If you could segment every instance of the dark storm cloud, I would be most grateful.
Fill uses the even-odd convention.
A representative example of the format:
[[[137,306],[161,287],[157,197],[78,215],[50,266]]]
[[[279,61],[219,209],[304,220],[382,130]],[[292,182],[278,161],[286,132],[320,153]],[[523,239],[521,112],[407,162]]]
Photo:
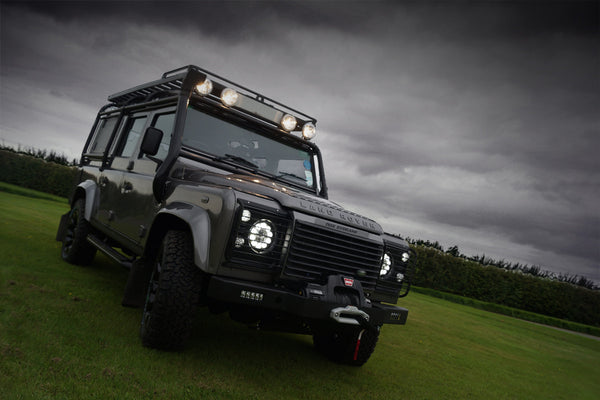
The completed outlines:
[[[380,220],[389,232],[441,241],[446,246],[457,244],[468,254],[482,253],[592,277],[598,280],[600,169],[597,153],[599,146],[599,11],[597,2],[417,2],[144,2],[70,2],[2,3],[2,136],[12,133],[41,147],[51,147],[51,139],[38,134],[53,129],[56,135],[76,143],[109,93],[159,77],[163,71],[195,62],[317,117],[321,133],[316,140],[323,149],[332,198]],[[39,118],[22,115],[26,108]],[[64,144],[80,150],[81,144]]]
[[[119,21],[123,24],[147,24],[155,26],[157,30],[165,27],[188,28],[192,27],[209,36],[213,35],[228,41],[237,41],[250,35],[266,36],[278,27],[268,24],[264,24],[265,21],[279,20],[283,25],[291,19],[302,18],[303,14],[302,8],[288,13],[281,4],[273,3],[198,1],[107,1],[103,2],[69,1],[55,2],[51,1],[24,3],[19,5],[31,11],[49,16],[58,21],[67,23],[105,19],[109,21]]]
[[[350,154],[356,154],[361,161],[354,173],[369,179],[402,168],[420,168],[430,172],[425,180],[411,181],[411,173],[397,174],[395,183],[407,190],[402,195],[384,199],[384,216],[405,208],[404,217],[421,214],[424,219],[452,226],[498,233],[516,244],[533,246],[550,254],[566,254],[587,259],[587,273],[598,278],[599,238],[598,204],[600,182],[598,148],[600,90],[598,84],[599,63],[597,26],[579,29],[572,23],[554,25],[554,23],[539,23],[518,32],[528,35],[517,42],[511,35],[499,35],[509,24],[496,23],[497,30],[456,42],[456,36],[447,38],[435,48],[411,55],[419,59],[407,64],[398,59],[399,71],[407,71],[418,83],[403,83],[400,72],[394,119],[386,118],[383,112],[367,107],[364,119],[370,114],[376,122],[376,130],[360,125],[346,133],[354,139],[339,145]],[[355,193],[357,198],[367,198],[374,188],[369,185],[360,192],[349,178],[342,182],[343,198]],[[433,167],[446,168],[446,176]],[[411,98],[405,101],[401,95],[408,92]],[[361,105],[355,108],[360,113],[366,108]],[[435,190],[423,190],[422,185],[430,186]],[[505,15],[496,17],[501,21],[509,18]],[[402,202],[418,206],[406,207]]]
[[[283,27],[293,24],[314,28],[329,28],[354,33],[366,33],[394,20],[396,29],[405,27],[409,30],[416,28],[420,21],[436,21],[435,29],[430,29],[426,34],[467,38],[473,38],[473,32],[485,37],[510,35],[517,38],[546,33],[554,34],[569,33],[588,35],[598,33],[598,2],[487,2],[467,4],[458,2],[444,2],[399,3],[392,1],[358,2],[321,1],[317,2],[294,1],[276,2],[250,2],[246,1],[224,2],[214,0],[197,2],[187,1],[49,1],[15,2],[15,5],[67,22],[84,19],[95,20],[99,18],[144,21],[160,25],[180,26],[186,24],[195,26],[207,33],[215,32],[220,36],[247,34],[245,28],[256,27],[270,15],[275,15]],[[407,15],[406,25],[398,26],[398,14]],[[224,26],[242,27],[240,29],[230,29]]]

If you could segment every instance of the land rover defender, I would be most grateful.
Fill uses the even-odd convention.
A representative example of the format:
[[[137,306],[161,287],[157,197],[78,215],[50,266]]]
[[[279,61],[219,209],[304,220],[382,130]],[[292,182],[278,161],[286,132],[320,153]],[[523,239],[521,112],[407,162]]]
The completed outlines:
[[[108,96],[108,104],[99,110],[80,159],[79,176],[70,200],[71,209],[61,219],[56,239],[62,242],[62,257],[71,264],[90,264],[98,250],[130,270],[122,305],[143,308],[140,333],[143,345],[161,349],[181,349],[188,338],[200,305],[216,312],[228,312],[232,318],[253,327],[313,335],[315,348],[333,361],[360,366],[366,362],[374,350],[382,324],[405,324],[408,311],[393,304],[408,293],[414,256],[405,240],[384,232],[379,224],[329,201],[322,154],[312,140],[316,133],[316,119],[194,65],[166,72],[160,79]]]

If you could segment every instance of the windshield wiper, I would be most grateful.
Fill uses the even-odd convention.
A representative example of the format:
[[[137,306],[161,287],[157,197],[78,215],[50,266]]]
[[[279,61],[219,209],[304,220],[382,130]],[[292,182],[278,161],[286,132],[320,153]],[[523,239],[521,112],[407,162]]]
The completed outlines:
[[[304,177],[299,176],[295,174],[287,172],[280,172],[274,177],[276,178],[287,177],[291,177],[295,178],[304,182],[306,182],[306,178]]]
[[[225,154],[225,155],[217,157],[215,157],[215,160],[220,161],[226,160],[231,161],[233,161],[243,165],[244,166],[253,168],[255,170],[259,169],[259,166],[248,160],[242,157],[230,154]]]

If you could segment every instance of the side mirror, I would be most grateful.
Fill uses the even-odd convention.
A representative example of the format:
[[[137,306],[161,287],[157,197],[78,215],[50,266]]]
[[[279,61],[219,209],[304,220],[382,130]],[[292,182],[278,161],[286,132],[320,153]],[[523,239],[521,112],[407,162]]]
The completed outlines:
[[[141,146],[141,152],[149,156],[153,156],[157,154],[163,137],[163,131],[159,129],[152,127],[147,127]]]

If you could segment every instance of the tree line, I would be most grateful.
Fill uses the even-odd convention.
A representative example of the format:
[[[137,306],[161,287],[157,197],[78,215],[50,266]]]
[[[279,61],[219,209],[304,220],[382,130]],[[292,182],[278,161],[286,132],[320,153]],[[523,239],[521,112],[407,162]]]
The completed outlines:
[[[61,165],[70,166],[74,166],[78,165],[78,160],[74,158],[70,160],[63,154],[60,154],[53,150],[37,149],[29,146],[27,147],[23,147],[19,144],[16,149],[10,146],[0,145],[0,150],[28,156],[44,160],[48,162],[52,162]]]
[[[56,153],[43,151],[39,152],[35,151],[19,152],[12,149],[1,148],[0,151],[0,181],[20,186],[63,197],[68,197],[71,193],[78,171],[64,156],[56,156]],[[56,161],[57,158],[61,162]]]

